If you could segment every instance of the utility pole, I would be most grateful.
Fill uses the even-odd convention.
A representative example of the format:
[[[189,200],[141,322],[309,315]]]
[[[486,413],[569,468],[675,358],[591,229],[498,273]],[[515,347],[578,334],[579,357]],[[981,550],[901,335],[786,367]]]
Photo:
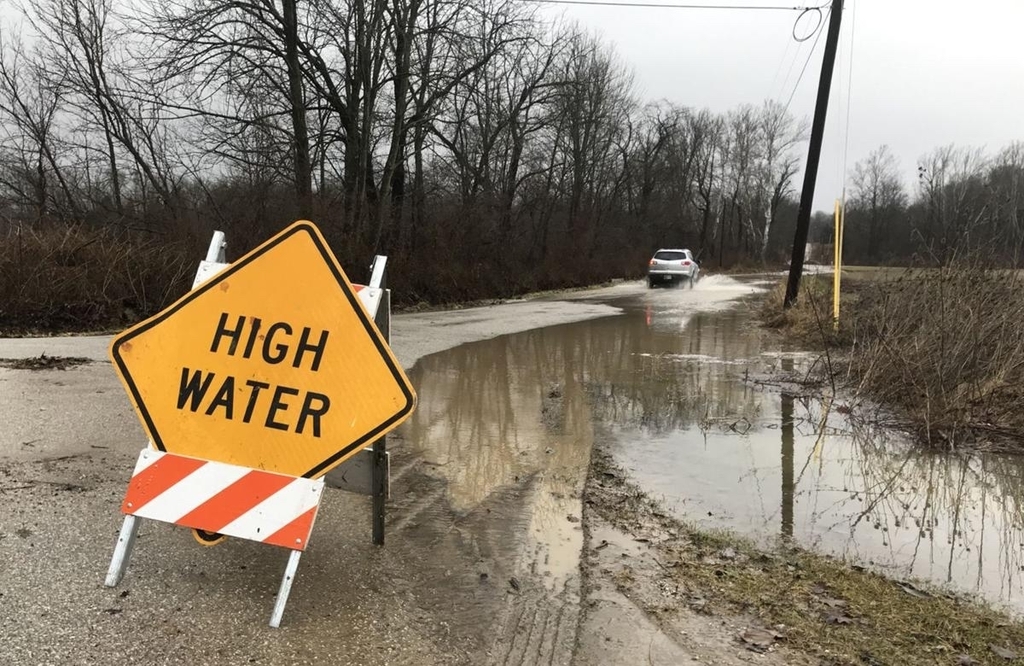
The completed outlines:
[[[818,168],[840,30],[843,6],[843,0],[832,0],[829,23],[813,121],[804,180],[799,209],[784,307],[788,308],[797,300],[803,267]]]

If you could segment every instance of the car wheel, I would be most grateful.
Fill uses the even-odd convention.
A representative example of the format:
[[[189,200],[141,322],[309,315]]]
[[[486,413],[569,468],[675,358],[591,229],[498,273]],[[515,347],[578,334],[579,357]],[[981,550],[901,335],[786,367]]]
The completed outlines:
[[[653,279],[649,277],[647,281],[649,290],[650,289],[654,289],[655,287],[655,283]]]

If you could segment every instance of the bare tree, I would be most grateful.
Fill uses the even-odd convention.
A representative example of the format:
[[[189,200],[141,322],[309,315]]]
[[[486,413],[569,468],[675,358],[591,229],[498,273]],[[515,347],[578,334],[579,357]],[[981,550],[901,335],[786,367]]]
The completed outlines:
[[[982,238],[975,237],[972,242],[972,234],[984,217],[988,204],[982,177],[987,165],[981,150],[960,148],[948,145],[934,151],[920,160],[918,168],[920,197],[924,206],[924,218],[918,229],[936,260],[944,262]]]
[[[806,128],[796,122],[783,105],[773,101],[767,101],[762,108],[759,120],[759,137],[761,142],[760,159],[757,176],[763,208],[764,224],[761,233],[760,256],[762,263],[766,261],[770,234],[781,204],[793,191],[793,180],[798,170],[799,160],[794,150],[804,138]]]
[[[1024,255],[1024,141],[1017,141],[1004,148],[992,161],[989,179],[992,203],[990,210],[992,225],[996,231],[1005,230],[1007,238],[1012,240],[1004,249],[1007,258],[1014,267],[1019,267]]]
[[[849,249],[855,257],[859,253],[861,257],[873,261],[881,259],[882,241],[904,212],[907,204],[907,196],[902,180],[898,161],[887,146],[883,145],[855,164],[852,176],[853,189],[847,216],[847,225],[851,232],[848,236],[850,242]],[[862,249],[858,246],[860,237],[866,237],[866,243]],[[859,227],[867,227],[861,235],[856,233]]]
[[[156,192],[164,206],[170,209],[175,208],[175,176],[169,161],[160,105],[152,99],[152,88],[143,95],[144,84],[132,80],[128,74],[133,68],[125,49],[125,36],[117,30],[111,0],[43,0],[32,5],[32,13],[29,17],[39,36],[48,84],[61,89],[63,99],[81,123],[85,123],[101,136],[109,168],[109,175],[115,211],[124,214],[123,175],[119,160],[123,151],[138,177],[137,181],[142,195],[150,187]]]
[[[26,52],[22,43],[18,40],[9,46],[0,34],[0,116],[6,136],[2,145],[13,151],[15,163],[21,168],[4,170],[0,175],[0,180],[9,191],[26,195],[31,191],[37,219],[41,220],[47,216],[51,208],[66,212],[73,221],[80,217],[76,194],[72,189],[64,168],[57,159],[59,148],[56,124],[61,101],[61,88],[45,85],[39,62]],[[49,178],[56,179],[61,196],[56,196],[50,191]],[[19,171],[25,178],[18,178]]]
[[[720,149],[723,129],[722,120],[705,110],[697,114],[692,114],[689,119],[689,134],[691,138],[691,149],[696,159],[696,168],[694,182],[699,199],[698,208],[700,215],[700,226],[698,250],[698,259],[703,259],[705,252],[711,249],[711,239],[709,235],[714,232],[715,226],[711,224],[716,198],[721,209],[721,189],[720,184],[721,176],[717,175],[716,166],[721,169]]]

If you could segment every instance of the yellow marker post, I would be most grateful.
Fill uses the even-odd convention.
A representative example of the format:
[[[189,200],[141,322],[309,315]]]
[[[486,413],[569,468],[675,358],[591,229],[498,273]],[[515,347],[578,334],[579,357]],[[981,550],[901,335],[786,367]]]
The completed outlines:
[[[158,450],[294,476],[319,477],[400,424],[413,411],[416,393],[316,226],[301,220],[268,240],[158,314],[115,337],[111,349],[111,357],[144,427]]]
[[[833,316],[834,330],[838,331],[840,311],[841,277],[842,268],[843,224],[844,211],[838,198],[835,202],[834,217],[835,224],[834,239],[834,267],[833,290]]]

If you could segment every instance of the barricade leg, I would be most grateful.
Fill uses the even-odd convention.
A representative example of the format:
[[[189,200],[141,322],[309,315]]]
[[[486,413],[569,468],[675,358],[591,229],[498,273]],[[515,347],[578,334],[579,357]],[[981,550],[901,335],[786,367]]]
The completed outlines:
[[[270,622],[270,626],[277,629],[280,625],[283,614],[291,589],[294,578],[296,574],[301,552],[297,550],[292,550],[282,579]]]
[[[133,515],[126,515],[120,531],[118,541],[113,554],[105,583],[106,587],[114,587],[120,582],[128,565],[135,542],[140,519]]]

